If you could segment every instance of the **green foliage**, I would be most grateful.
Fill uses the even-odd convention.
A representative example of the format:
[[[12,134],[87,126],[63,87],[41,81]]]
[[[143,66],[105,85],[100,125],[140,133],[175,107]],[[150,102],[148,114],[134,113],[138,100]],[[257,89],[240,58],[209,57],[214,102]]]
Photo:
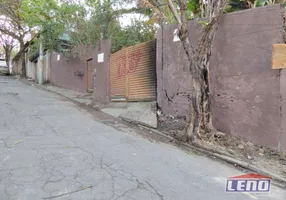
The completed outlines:
[[[188,19],[192,19],[196,16],[199,16],[200,12],[200,5],[199,0],[189,0],[187,3],[187,15]]]
[[[211,23],[208,21],[204,20],[200,20],[199,19],[198,24],[203,26],[204,27],[209,25]]]
[[[227,5],[226,12],[232,12],[247,9],[258,7],[266,6],[268,5],[282,3],[285,1],[283,0],[229,0],[228,7]]]
[[[19,10],[20,4],[21,6],[20,0],[1,0],[0,3],[0,33],[6,35],[8,35],[15,39],[19,41],[21,47],[23,47],[24,39],[25,36],[27,35],[28,31],[27,27],[23,20],[19,14]]]
[[[27,23],[29,27],[39,26],[47,21],[51,21],[54,16],[58,14],[58,8],[57,1],[55,0],[44,0],[46,1],[40,0],[22,0],[21,6],[19,12],[22,19]]]
[[[30,44],[28,53],[28,57],[29,59],[35,55],[35,54],[39,53],[40,43],[39,44],[39,40],[40,39],[36,38],[34,39],[32,44]]]
[[[126,47],[131,46],[154,39],[155,34],[156,30],[154,25],[143,22],[145,21],[133,20],[131,24],[131,25],[128,26],[124,28],[116,27],[119,29],[111,34],[112,44],[112,52],[115,52],[121,49]]]
[[[49,0],[23,0],[20,11],[21,16],[29,26],[32,29],[36,29],[40,33],[41,37],[41,41],[45,49],[51,50],[59,48],[59,37],[68,32],[72,31],[74,27],[76,22],[79,21],[85,17],[84,14],[85,10],[82,6],[75,4],[63,1]],[[39,46],[39,44],[34,44],[40,41],[40,40],[35,40],[33,46]]]
[[[266,0],[256,0],[254,3],[254,7],[261,7],[266,5]]]
[[[187,10],[194,12],[197,6],[196,1],[195,0],[191,0],[187,2]]]
[[[69,49],[81,45],[94,45],[101,39],[112,39],[112,48],[114,52],[124,47],[137,44],[154,38],[155,29],[153,24],[148,24],[141,21],[135,21],[129,26],[125,27],[121,27],[118,18],[122,13],[138,12],[136,9],[130,10],[124,8],[120,10],[116,9],[114,5],[118,5],[119,6],[122,1],[116,0],[112,1],[108,0],[101,1],[95,0],[85,0],[82,5],[80,5],[69,0],[23,0],[20,12],[21,16],[31,29],[37,30],[40,34],[40,37],[34,40],[29,53],[32,56],[39,51],[39,42],[42,42],[44,49],[49,50],[56,50],[61,52],[65,52],[63,48]],[[64,34],[69,36],[68,44],[58,39]]]
[[[63,52],[63,43],[59,39],[64,33],[70,37],[68,49],[80,45],[95,45],[101,39],[112,38],[112,51],[114,52],[128,46],[133,45],[153,39],[155,34],[155,28],[154,24],[160,22],[151,16],[152,10],[156,10],[155,15],[163,11],[164,15],[164,23],[174,23],[174,17],[167,5],[165,0],[154,4],[150,1],[146,2],[147,7],[144,11],[151,19],[146,22],[136,20],[130,25],[126,27],[121,27],[118,20],[118,16],[124,12],[129,13],[128,9],[123,8],[118,10],[124,0],[105,0],[101,1],[95,0],[89,0],[81,1],[82,5],[69,0],[23,0],[19,11],[21,18],[28,24],[30,28],[38,30],[41,35],[41,40],[45,49],[50,50],[57,50]],[[266,0],[229,0],[229,5],[225,11],[230,12],[245,9],[252,7],[257,7],[269,4]],[[187,16],[188,20],[200,17],[200,0],[187,0]],[[33,48],[31,52],[36,51],[39,47],[39,39],[34,41]],[[209,24],[205,21],[200,20],[198,23],[205,27]],[[160,4],[163,6],[156,7]],[[269,0],[274,2],[275,0]]]
[[[42,24],[42,28],[41,37],[44,48],[49,50],[56,49],[57,49],[60,36],[64,33],[65,29],[64,25],[59,23],[56,23],[52,21],[49,21]]]
[[[95,44],[99,39],[100,41],[100,30],[98,24],[97,25],[94,21],[94,19],[93,19],[86,21],[82,21],[78,23],[77,24],[76,28],[74,28],[74,31],[70,31],[68,32],[71,39],[70,40],[70,44],[73,46],[84,45],[88,45]]]

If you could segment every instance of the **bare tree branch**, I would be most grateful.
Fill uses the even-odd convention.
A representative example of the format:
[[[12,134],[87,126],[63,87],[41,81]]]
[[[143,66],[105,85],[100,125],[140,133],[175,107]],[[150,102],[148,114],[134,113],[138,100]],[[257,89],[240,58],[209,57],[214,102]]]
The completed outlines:
[[[1,27],[0,28],[0,32],[2,32],[2,34],[6,34],[18,40],[21,40],[21,37],[18,35],[17,35],[13,32],[7,29],[5,29]]]
[[[180,14],[178,13],[172,0],[168,0],[168,4],[170,9],[173,13],[178,23],[179,37],[183,45],[183,49],[184,48],[191,66],[194,60],[195,50],[190,40],[188,30],[188,25],[186,17],[186,8],[187,4],[186,0],[179,0],[180,10]]]
[[[178,23],[179,30],[182,26],[182,23],[181,18],[174,5],[172,0],[168,0],[168,5],[170,9],[173,13],[175,18]]]
[[[0,3],[0,33],[3,34],[8,35],[19,41],[20,47],[20,55],[22,59],[22,72],[21,76],[26,76],[25,65],[25,60],[24,43],[24,39],[25,37],[28,33],[28,29],[23,22],[20,16],[19,11],[19,10],[22,0],[1,0]],[[13,47],[8,45],[6,49],[6,53],[7,51],[6,57],[10,57],[11,53],[10,49]]]

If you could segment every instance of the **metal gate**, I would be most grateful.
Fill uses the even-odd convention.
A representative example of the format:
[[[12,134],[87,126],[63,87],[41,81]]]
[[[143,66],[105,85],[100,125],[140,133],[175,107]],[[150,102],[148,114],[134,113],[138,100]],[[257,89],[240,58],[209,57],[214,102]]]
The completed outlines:
[[[111,100],[144,101],[152,100],[156,100],[156,40],[143,43],[123,49],[111,55],[110,62],[110,88]]]

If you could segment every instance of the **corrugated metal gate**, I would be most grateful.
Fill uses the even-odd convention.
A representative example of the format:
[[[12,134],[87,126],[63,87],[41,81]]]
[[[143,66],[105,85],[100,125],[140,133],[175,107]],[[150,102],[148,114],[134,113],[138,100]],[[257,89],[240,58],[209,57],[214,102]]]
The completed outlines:
[[[114,100],[141,101],[156,100],[156,40],[143,43],[123,49],[111,55],[110,62],[110,87],[111,99]]]

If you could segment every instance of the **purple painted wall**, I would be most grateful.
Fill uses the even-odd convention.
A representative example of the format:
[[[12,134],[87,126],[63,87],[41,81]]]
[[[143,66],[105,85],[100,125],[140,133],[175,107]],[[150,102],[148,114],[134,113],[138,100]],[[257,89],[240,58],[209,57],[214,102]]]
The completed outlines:
[[[279,5],[274,5],[225,15],[221,21],[214,42],[210,64],[210,71],[212,110],[214,126],[220,131],[245,137],[256,143],[273,147],[281,147],[286,149],[286,125],[282,127],[281,98],[280,92],[282,81],[286,82],[286,74],[282,77],[280,82],[280,70],[271,70],[271,62],[272,44],[282,42],[282,34],[281,30],[283,21],[281,10]],[[173,42],[173,32],[177,25],[164,26],[163,31],[158,31],[157,44],[158,105],[164,114],[160,116],[162,126],[170,128],[183,128],[185,120],[188,116],[189,104],[191,94],[190,87],[190,79],[183,67],[187,68],[187,59],[180,42]],[[201,28],[194,21],[189,24],[189,31],[193,41],[198,38]],[[285,99],[283,103],[286,104],[286,93],[284,92]],[[286,117],[283,117],[284,122],[286,123]]]
[[[88,92],[87,91],[87,60],[92,59],[95,54],[94,55],[94,50],[88,49],[85,47],[78,47],[72,54],[71,58],[67,59],[64,55],[57,53],[52,53],[51,58],[51,66],[50,79],[50,83],[54,85],[84,93]],[[78,76],[79,73],[83,73],[83,76]],[[77,52],[82,52],[79,54],[75,53]],[[58,59],[58,54],[60,57],[59,61]]]
[[[111,44],[110,40],[103,40],[98,43],[95,48],[88,48],[83,46],[76,48],[73,52],[70,60],[67,60],[62,54],[54,53],[51,56],[51,65],[50,80],[51,84],[84,93],[86,93],[88,88],[87,77],[87,61],[93,59],[94,87],[93,95],[95,99],[100,101],[105,102],[109,100],[109,60]],[[104,53],[104,62],[98,62],[98,54]],[[78,72],[82,73],[84,76],[78,76]],[[57,60],[59,54],[60,56],[60,61]]]
[[[214,126],[218,128],[220,131],[242,136],[261,144],[273,147],[278,147],[281,133],[280,88],[279,70],[271,70],[271,64],[272,44],[282,42],[282,38],[281,29],[283,21],[280,6],[271,6],[227,15],[221,22],[216,38],[213,48],[213,53],[210,64],[211,92],[213,99],[212,113]],[[286,147],[286,143],[282,145]]]
[[[98,43],[95,49],[95,71],[96,69],[95,78],[95,84],[94,88],[93,95],[96,101],[97,100],[103,102],[108,102],[109,100],[109,84],[110,86],[109,79],[109,63],[111,51],[111,40],[103,40]],[[102,54],[103,53],[104,54],[104,58],[103,62],[98,62],[98,54]]]
[[[159,127],[169,129],[168,124],[171,124],[173,129],[182,129],[185,125],[185,120],[188,115],[190,98],[191,94],[190,88],[191,84],[191,78],[187,71],[188,65],[188,61],[187,56],[182,46],[180,41],[174,42],[173,37],[174,31],[177,27],[176,23],[171,25],[165,26],[164,25],[163,30],[159,29],[157,35],[157,57],[156,61],[157,75],[157,100],[159,109],[164,113],[159,118]],[[190,32],[189,32],[191,40],[196,41],[200,34],[201,26],[195,21],[189,21]],[[190,31],[195,30],[197,31]]]

